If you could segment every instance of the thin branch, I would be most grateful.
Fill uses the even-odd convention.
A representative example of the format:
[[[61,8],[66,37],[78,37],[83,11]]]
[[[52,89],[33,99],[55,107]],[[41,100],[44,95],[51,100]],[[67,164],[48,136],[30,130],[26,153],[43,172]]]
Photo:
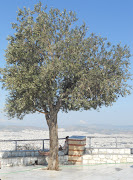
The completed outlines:
[[[49,113],[47,112],[40,111],[36,109],[35,109],[37,112],[42,113],[46,115]]]

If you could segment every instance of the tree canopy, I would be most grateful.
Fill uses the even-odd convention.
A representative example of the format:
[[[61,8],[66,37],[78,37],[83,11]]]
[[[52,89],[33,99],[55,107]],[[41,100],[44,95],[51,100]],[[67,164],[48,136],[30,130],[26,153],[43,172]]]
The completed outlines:
[[[86,37],[87,29],[85,24],[79,27],[75,25],[73,28],[73,24],[77,19],[75,13],[71,12],[67,13],[65,9],[62,13],[57,9],[51,9],[47,14],[46,9],[42,9],[41,4],[35,6],[34,11],[24,8],[24,10],[19,9],[17,19],[18,23],[13,23],[12,26],[16,31],[15,35],[7,37],[9,44],[5,54],[7,65],[2,71],[3,77],[2,81],[4,82],[3,86],[9,91],[9,97],[7,101],[7,109],[10,116],[15,117],[13,116],[22,117],[28,113],[32,113],[36,111],[49,112],[50,105],[55,106],[58,104],[63,111],[84,109],[87,110],[91,108],[95,109],[103,105],[107,106],[116,101],[119,95],[124,96],[129,93],[126,82],[130,77],[128,70],[130,53],[127,46],[121,47],[120,44],[113,46],[104,38],[92,34],[88,37]]]
[[[83,110],[96,109],[101,107],[110,105],[117,100],[119,96],[124,96],[130,93],[130,87],[127,82],[131,75],[129,71],[130,61],[129,62],[130,52],[127,46],[121,46],[121,44],[113,45],[105,38],[92,34],[88,35],[88,31],[85,22],[80,26],[76,25],[77,18],[75,13],[71,11],[69,13],[65,10],[62,12],[58,9],[51,8],[48,12],[47,7],[43,8],[41,2],[35,6],[33,11],[26,8],[18,10],[17,23],[13,23],[12,27],[15,31],[15,33],[7,38],[9,43],[5,53],[6,63],[6,67],[1,70],[3,87],[9,92],[6,105],[6,109],[10,117],[14,117],[23,118],[24,115],[37,112],[44,113],[46,117],[48,125],[51,120],[50,113],[55,111],[56,115],[60,110],[67,112],[70,110]]]

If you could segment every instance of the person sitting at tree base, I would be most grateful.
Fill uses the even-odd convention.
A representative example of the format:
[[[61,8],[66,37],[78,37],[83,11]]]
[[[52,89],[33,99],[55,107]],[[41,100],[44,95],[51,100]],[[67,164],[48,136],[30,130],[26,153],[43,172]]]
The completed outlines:
[[[69,136],[66,136],[66,138],[63,148],[60,144],[59,149],[58,155],[68,155],[68,140]],[[49,156],[50,152],[48,151],[38,151],[41,156]]]
[[[66,138],[63,148],[60,144],[59,151],[61,151],[65,154],[63,155],[68,155],[68,140],[69,136],[66,136]]]

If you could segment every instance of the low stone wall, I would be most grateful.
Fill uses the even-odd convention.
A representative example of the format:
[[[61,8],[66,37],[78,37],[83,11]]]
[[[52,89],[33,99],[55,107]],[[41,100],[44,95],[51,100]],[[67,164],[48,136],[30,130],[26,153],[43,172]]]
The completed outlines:
[[[87,165],[92,164],[119,163],[128,163],[132,162],[133,164],[133,158],[132,149],[123,149],[115,148],[105,149],[101,148],[93,149],[88,148],[85,150],[85,154],[80,156],[81,162],[80,164]],[[2,167],[7,166],[14,166],[25,165],[25,166],[38,164],[39,165],[47,165],[48,161],[48,156],[40,156],[38,152],[39,151],[9,151],[5,152],[0,152],[1,164]],[[68,156],[66,155],[64,156],[59,156],[59,164],[62,165],[72,164],[72,163],[68,161]],[[79,162],[75,163],[73,164],[79,164],[77,163]],[[77,160],[76,158],[75,162]]]
[[[39,157],[13,157],[1,159],[1,167],[10,166],[23,166],[38,165],[47,165],[48,163],[48,157],[41,156]],[[67,165],[68,163],[68,156],[59,156],[59,164],[62,165]]]
[[[92,155],[83,155],[82,159],[83,158],[82,164],[83,162],[84,166],[86,164],[96,164],[111,163],[128,163],[133,162],[133,155],[123,155],[125,154],[121,155],[113,155],[115,154],[110,155],[106,154],[102,155],[98,154],[100,155],[96,155],[92,154],[94,155],[90,154]]]
[[[47,165],[48,163],[48,156],[40,156],[38,152],[39,151],[7,151],[5,152],[0,152],[0,155],[1,167],[8,166],[18,166],[22,165],[26,166],[33,165]],[[60,165],[64,165],[68,164],[68,156],[64,155],[66,156],[59,156],[59,163]]]
[[[131,149],[127,148],[122,149],[120,148],[108,148],[110,149],[99,148],[95,149],[87,148],[85,152],[87,154],[83,155],[82,160],[82,164],[94,164],[111,163],[128,163],[133,162],[133,155]]]
[[[45,157],[11,157],[9,158],[5,158],[1,159],[1,167],[8,166],[22,166],[37,165],[35,164],[39,165],[42,165],[47,164],[47,161]]]

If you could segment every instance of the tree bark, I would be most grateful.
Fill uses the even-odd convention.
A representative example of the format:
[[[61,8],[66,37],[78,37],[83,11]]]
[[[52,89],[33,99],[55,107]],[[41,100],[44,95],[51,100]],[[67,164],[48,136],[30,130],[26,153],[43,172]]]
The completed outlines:
[[[46,169],[51,170],[59,170],[59,166],[58,153],[58,132],[57,117],[57,112],[51,112],[50,115],[49,119],[47,119],[47,123],[49,128],[49,132],[50,146],[50,150],[48,162],[48,168]]]

